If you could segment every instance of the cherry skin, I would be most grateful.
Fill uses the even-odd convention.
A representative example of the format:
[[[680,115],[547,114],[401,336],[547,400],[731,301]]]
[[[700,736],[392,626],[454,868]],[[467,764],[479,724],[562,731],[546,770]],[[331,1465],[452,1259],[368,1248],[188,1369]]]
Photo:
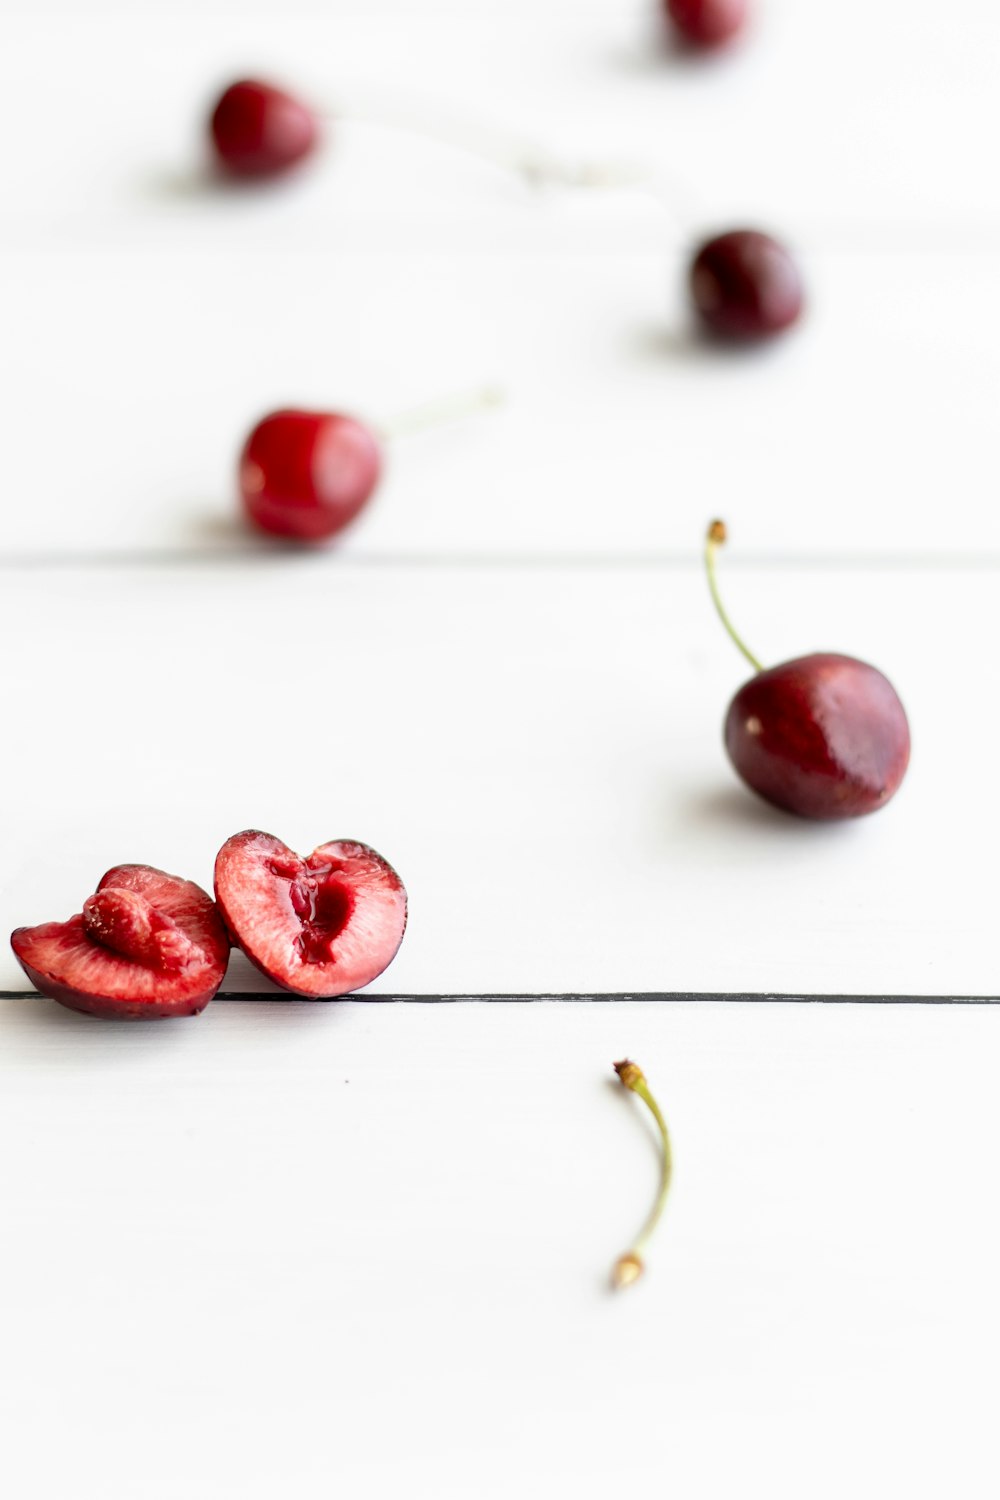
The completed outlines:
[[[825,653],[798,658],[757,674],[735,694],[725,721],[725,746],[734,767],[747,785],[772,804],[803,817],[819,820],[843,819],[873,812],[889,801],[901,783],[909,761],[910,735],[904,707],[887,678],[872,666],[849,656]]]
[[[375,434],[358,420],[342,414],[290,409],[269,414],[254,427],[244,446],[239,465],[239,485],[247,516],[256,527],[272,535],[311,543],[323,541],[341,531],[361,511],[377,485],[382,466],[381,449]]]
[[[729,341],[752,341],[768,338],[792,326],[799,318],[804,304],[801,277],[787,249],[772,237],[754,230],[735,230],[704,241],[690,265],[690,288],[694,306],[707,332]]]
[[[685,41],[701,48],[715,48],[726,44],[744,27],[747,11],[747,0],[664,0],[664,8],[669,18]]]
[[[312,153],[318,141],[319,131],[316,117],[306,105],[286,92],[260,80],[241,80],[229,86],[219,98],[210,120],[210,135],[219,164],[228,174],[243,179],[264,179],[281,175]]]
[[[821,652],[765,669],[737,634],[722,603],[715,575],[715,553],[727,538],[724,523],[715,520],[709,528],[705,557],[709,586],[719,617],[735,644],[757,673],[738,690],[727,711],[724,733],[725,746],[735,770],[752,790],[774,805],[808,819],[835,820],[867,814],[885,805],[899,788],[910,759],[910,731],[902,703],[888,679],[874,667],[853,657]]]

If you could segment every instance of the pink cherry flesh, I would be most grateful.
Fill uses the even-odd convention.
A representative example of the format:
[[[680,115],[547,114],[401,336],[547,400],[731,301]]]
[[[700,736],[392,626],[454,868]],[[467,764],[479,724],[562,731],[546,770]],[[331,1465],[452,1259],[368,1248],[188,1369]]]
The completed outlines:
[[[665,0],[664,7],[669,18],[684,41],[701,48],[715,48],[726,44],[744,27],[747,13],[747,0]]]
[[[239,486],[247,516],[256,527],[272,535],[307,542],[323,542],[346,527],[364,507],[378,483],[382,466],[381,447],[373,432],[359,421],[346,415],[290,409],[272,413],[257,424],[246,441],[239,464]]]
[[[690,267],[690,287],[693,304],[705,328],[719,338],[732,341],[764,340],[791,327],[800,317],[804,303],[801,276],[788,250],[772,237],[754,230],[733,230],[702,243]]]
[[[12,947],[25,973],[39,991],[72,1009],[100,1017],[131,1019],[195,1015],[203,1009],[216,993],[225,975],[230,949],[229,940],[213,899],[197,885],[146,865],[125,865],[108,871],[80,914],[64,922],[16,929],[11,938]]]
[[[275,983],[296,994],[312,999],[333,998],[367,985],[388,966],[401,944],[407,920],[407,894],[395,870],[374,850],[362,843],[343,839],[320,845],[309,857],[300,857],[274,836],[251,829],[229,838],[216,858],[215,894],[231,935],[250,960]]]
[[[298,99],[273,85],[257,80],[241,80],[227,87],[216,104],[210,120],[210,136],[219,165],[230,175],[243,179],[273,178],[286,172],[312,153],[320,137],[315,114]]]
[[[741,687],[730,704],[725,723],[725,746],[734,767],[747,785],[770,803],[807,819],[830,820],[861,816],[884,806],[899,788],[910,758],[910,732],[903,705],[888,679],[877,669],[853,657],[823,652],[799,658],[758,673]]]

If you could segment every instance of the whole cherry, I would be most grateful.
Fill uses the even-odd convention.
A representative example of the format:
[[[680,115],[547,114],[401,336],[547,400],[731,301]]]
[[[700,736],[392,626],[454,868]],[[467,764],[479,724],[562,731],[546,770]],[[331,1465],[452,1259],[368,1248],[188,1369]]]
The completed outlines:
[[[381,446],[373,431],[355,418],[341,414],[285,408],[266,416],[254,427],[245,444],[239,463],[239,485],[246,514],[256,527],[270,534],[310,542],[324,541],[344,528],[362,509],[374,491],[382,469]]]
[[[747,0],[663,0],[665,12],[684,41],[700,48],[714,48],[727,44],[744,27],[747,13]]]
[[[766,339],[791,327],[800,317],[804,303],[801,276],[787,248],[770,236],[755,230],[739,228],[703,241],[692,259],[689,276],[691,297],[696,311],[705,329],[719,338],[731,341],[752,341]]]
[[[473,409],[499,402],[500,392],[487,388],[403,414],[376,429],[346,414],[289,408],[273,412],[257,423],[245,442],[239,462],[239,487],[246,516],[255,527],[271,535],[308,543],[323,542],[343,530],[365,506],[375,490],[383,468],[383,440],[466,414]]]
[[[228,174],[243,179],[271,178],[283,174],[312,153],[320,138],[316,114],[299,99],[272,84],[258,80],[243,79],[227,87],[216,103],[209,122],[210,137],[219,166]]]
[[[899,788],[910,759],[910,732],[903,705],[887,678],[873,666],[847,655],[816,653],[765,669],[736,633],[720,600],[715,574],[715,553],[727,536],[723,523],[715,520],[709,529],[705,555],[711,594],[725,629],[757,673],[738,690],[728,709],[724,731],[725,746],[733,766],[747,785],[769,803],[808,819],[835,820],[867,814],[885,805]]]
[[[289,171],[314,152],[334,112],[329,107],[317,108],[272,83],[258,79],[242,79],[227,86],[217,100],[209,120],[210,145],[219,167],[228,175],[244,180],[273,178]],[[418,114],[407,119],[396,112],[376,108],[359,114],[352,110],[350,117],[405,131],[456,149],[468,151],[500,169],[513,172],[531,185],[552,184],[583,188],[621,187],[635,183],[636,168],[622,163],[565,159],[522,139],[480,127],[434,123]],[[336,119],[345,117],[337,109]]]

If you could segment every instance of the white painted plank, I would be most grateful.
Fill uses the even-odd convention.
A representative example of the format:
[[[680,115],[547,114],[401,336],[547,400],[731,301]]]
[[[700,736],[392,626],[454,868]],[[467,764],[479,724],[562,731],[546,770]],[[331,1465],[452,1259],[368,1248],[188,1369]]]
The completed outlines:
[[[391,568],[266,558],[252,566],[7,573],[0,608],[11,719],[5,737],[3,927],[68,917],[111,864],[139,859],[208,884],[216,850],[230,833],[258,825],[305,851],[334,836],[366,839],[396,864],[411,894],[410,926],[398,959],[375,988],[385,993],[639,991],[996,994],[993,750],[1000,728],[993,678],[995,574],[733,569],[725,581],[731,609],[765,662],[830,648],[872,659],[895,681],[913,721],[914,763],[898,797],[879,814],[843,825],[816,826],[767,809],[738,784],[720,746],[724,708],[746,672],[714,618],[702,578],[693,570]],[[10,955],[0,968],[0,989],[23,983]]]
[[[721,1495],[838,1500],[847,1492],[992,1497],[999,1220],[990,1190],[999,1120],[1000,1010],[618,1006],[320,1007],[218,1005],[196,1022],[110,1027],[34,1002],[0,1002],[0,1199],[4,1207],[4,1332],[0,1379],[7,1484],[22,1500],[207,1500],[386,1496],[598,1496],[644,1490],[709,1500]],[[676,1185],[643,1283],[617,1300],[603,1288],[608,1267],[638,1225],[654,1191],[656,1166],[646,1119],[612,1079],[609,1064],[628,1050],[644,1064],[674,1130]]]
[[[753,33],[724,60],[682,60],[654,44],[654,5],[641,0],[570,5],[540,0],[499,9],[480,0],[414,7],[398,3],[210,5],[153,3],[80,7],[34,0],[16,9],[0,62],[0,118],[21,149],[10,154],[2,224],[51,236],[121,232],[137,217],[154,236],[181,206],[141,191],[175,170],[187,171],[206,98],[217,84],[245,72],[270,72],[334,101],[437,107],[460,118],[509,126],[563,148],[639,155],[681,182],[706,219],[762,216],[792,230],[887,235],[904,248],[913,232],[949,235],[973,228],[996,234],[1000,221],[992,148],[1000,121],[995,79],[1000,52],[1000,18],[991,0],[965,0],[957,10],[926,0],[840,0],[759,0]],[[289,244],[337,217],[339,204],[406,223],[436,217],[450,235],[462,218],[496,219],[494,184],[485,176],[419,153],[419,171],[391,170],[394,150],[409,164],[404,143],[391,141],[381,163],[374,141],[347,142],[336,172],[286,202],[267,230]]]
[[[499,381],[510,393],[506,408],[394,443],[383,487],[340,545],[347,554],[369,557],[696,553],[707,513],[721,511],[736,525],[741,555],[1000,554],[1000,511],[995,502],[993,397],[999,377],[1000,281],[989,253],[913,255],[899,263],[881,252],[815,254],[808,259],[814,302],[808,325],[778,348],[734,355],[692,341],[679,287],[680,265],[661,253],[429,253],[383,248],[378,253],[256,252],[235,257],[227,250],[9,253],[0,258],[0,303],[6,336],[0,355],[0,393],[7,419],[4,456],[5,504],[0,557],[169,546],[193,552],[250,545],[237,518],[236,457],[249,428],[265,412],[288,404],[345,409],[377,422],[440,395]]]

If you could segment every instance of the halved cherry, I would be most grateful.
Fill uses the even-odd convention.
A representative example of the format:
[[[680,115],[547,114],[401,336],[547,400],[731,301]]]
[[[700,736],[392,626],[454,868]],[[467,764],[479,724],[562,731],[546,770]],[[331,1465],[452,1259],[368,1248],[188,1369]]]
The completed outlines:
[[[230,949],[229,939],[213,899],[196,884],[145,865],[124,865],[109,870],[80,913],[66,921],[16,929],[11,938],[12,948],[26,974],[40,992],[75,1010],[101,1017],[132,1019],[195,1015],[214,997],[225,975]]]
[[[377,852],[364,843],[344,839],[323,844],[304,859],[271,834],[248,829],[228,839],[218,854],[215,870],[216,897],[233,939],[262,972],[285,989],[309,998],[333,998],[368,984],[388,966],[401,944],[407,917],[406,892],[396,872]]]

